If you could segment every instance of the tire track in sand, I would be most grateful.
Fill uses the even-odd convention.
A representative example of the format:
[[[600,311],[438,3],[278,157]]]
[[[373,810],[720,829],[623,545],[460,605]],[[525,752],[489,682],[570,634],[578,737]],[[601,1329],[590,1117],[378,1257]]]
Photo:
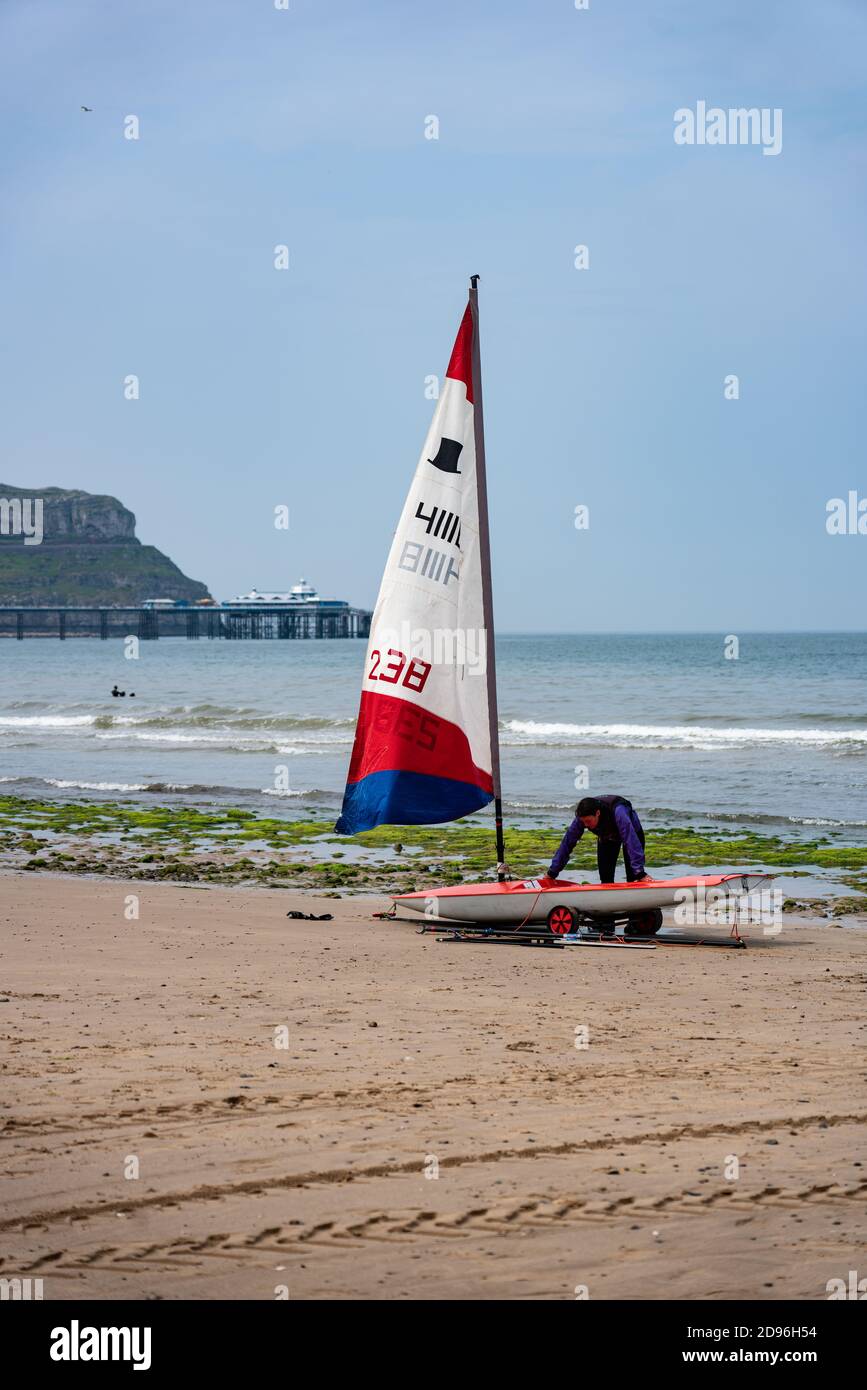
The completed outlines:
[[[420,1172],[422,1165],[418,1157],[400,1162],[382,1163],[353,1168],[347,1167],[232,1181],[195,1187],[186,1191],[155,1193],[136,1198],[103,1200],[6,1217],[0,1220],[0,1231],[16,1231],[73,1220],[84,1220],[109,1213],[114,1214],[218,1199],[225,1197],[328,1184],[347,1184],[367,1178],[385,1178]],[[777,1129],[802,1130],[821,1125],[827,1127],[848,1124],[863,1124],[867,1119],[867,1112],[789,1116],[725,1123],[690,1124],[637,1134],[544,1144],[470,1154],[445,1156],[440,1159],[440,1168],[457,1168],[544,1157],[554,1157],[618,1147],[665,1143],[686,1139],[724,1135],[733,1136],[771,1131]]]
[[[299,1223],[264,1228],[255,1234],[217,1233],[200,1239],[176,1238],[169,1241],[98,1246],[86,1252],[49,1251],[23,1266],[21,1272],[78,1276],[82,1270],[179,1270],[200,1268],[205,1259],[218,1258],[238,1263],[253,1260],[258,1256],[305,1254],[313,1248],[350,1249],[367,1240],[404,1245],[431,1238],[459,1239],[471,1235],[504,1235],[532,1228],[551,1231],[576,1222],[605,1222],[646,1217],[655,1219],[675,1214],[705,1215],[712,1213],[752,1214],[769,1207],[795,1209],[808,1205],[867,1203],[867,1180],[854,1184],[819,1184],[798,1188],[765,1187],[751,1193],[727,1188],[698,1195],[686,1189],[659,1197],[621,1197],[611,1200],[539,1198],[491,1207],[477,1206],[458,1212],[407,1211],[379,1212],[342,1222],[320,1221],[305,1228]]]

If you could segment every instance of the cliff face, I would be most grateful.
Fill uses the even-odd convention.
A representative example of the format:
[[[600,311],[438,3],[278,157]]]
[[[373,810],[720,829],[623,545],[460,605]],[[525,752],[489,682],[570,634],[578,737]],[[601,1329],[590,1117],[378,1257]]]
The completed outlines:
[[[66,542],[77,544],[110,541],[137,542],[135,536],[135,516],[116,499],[109,496],[94,495],[78,490],[65,490],[57,488],[25,489],[0,483],[0,498],[41,498],[43,502],[43,533],[45,542]],[[0,536],[0,543],[10,538]]]
[[[0,511],[0,606],[109,605],[138,604],[149,598],[173,598],[193,600],[209,597],[207,586],[189,578],[166,556],[152,546],[143,546],[135,535],[135,516],[114,497],[57,488],[24,488],[0,483],[0,509],[4,500],[13,505]],[[13,534],[16,501],[42,499],[42,543],[25,545],[22,534]],[[34,521],[33,510],[25,507],[25,520]]]

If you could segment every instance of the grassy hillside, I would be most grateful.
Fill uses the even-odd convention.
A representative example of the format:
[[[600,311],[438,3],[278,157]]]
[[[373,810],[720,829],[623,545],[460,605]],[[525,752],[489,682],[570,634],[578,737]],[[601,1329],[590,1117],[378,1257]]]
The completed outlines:
[[[0,606],[40,606],[73,605],[101,606],[137,604],[148,598],[171,598],[193,600],[209,597],[207,586],[184,575],[174,562],[153,546],[143,545],[135,536],[135,516],[115,498],[56,488],[26,489],[0,483],[0,498],[42,499],[44,537],[41,544],[24,545],[21,535],[0,535]]]

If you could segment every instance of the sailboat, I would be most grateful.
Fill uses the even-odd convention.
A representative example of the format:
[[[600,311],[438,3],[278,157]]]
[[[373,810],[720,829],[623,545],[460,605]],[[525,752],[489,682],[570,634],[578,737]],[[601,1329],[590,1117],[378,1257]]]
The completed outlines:
[[[655,930],[661,922],[660,908],[684,901],[683,893],[698,892],[706,901],[753,892],[769,881],[769,875],[741,873],[610,884],[585,884],[562,879],[513,880],[505,862],[479,325],[478,275],[470,279],[469,295],[431,423],[393,540],[371,624],[357,725],[338,833],[353,834],[383,824],[443,823],[474,813],[493,802],[497,881],[429,889],[394,896],[396,905],[440,919],[498,925],[542,923],[555,935],[573,934],[580,922],[623,915]]]

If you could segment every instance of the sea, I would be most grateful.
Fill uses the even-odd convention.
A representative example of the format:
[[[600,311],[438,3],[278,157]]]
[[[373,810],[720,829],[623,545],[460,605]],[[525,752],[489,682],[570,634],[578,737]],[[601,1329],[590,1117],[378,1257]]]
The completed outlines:
[[[501,634],[497,641],[503,791],[507,820],[512,824],[558,826],[568,820],[579,796],[612,791],[630,798],[647,826],[677,825],[730,833],[742,826],[767,834],[854,844],[867,843],[867,633],[760,633],[740,635],[736,657],[722,634],[562,635]],[[138,659],[125,659],[122,641],[44,639],[0,640],[0,790],[26,797],[239,806],[291,819],[339,812],[351,747],[366,645],[363,640],[239,641],[164,639],[140,643]],[[112,698],[114,684],[128,694]]]

